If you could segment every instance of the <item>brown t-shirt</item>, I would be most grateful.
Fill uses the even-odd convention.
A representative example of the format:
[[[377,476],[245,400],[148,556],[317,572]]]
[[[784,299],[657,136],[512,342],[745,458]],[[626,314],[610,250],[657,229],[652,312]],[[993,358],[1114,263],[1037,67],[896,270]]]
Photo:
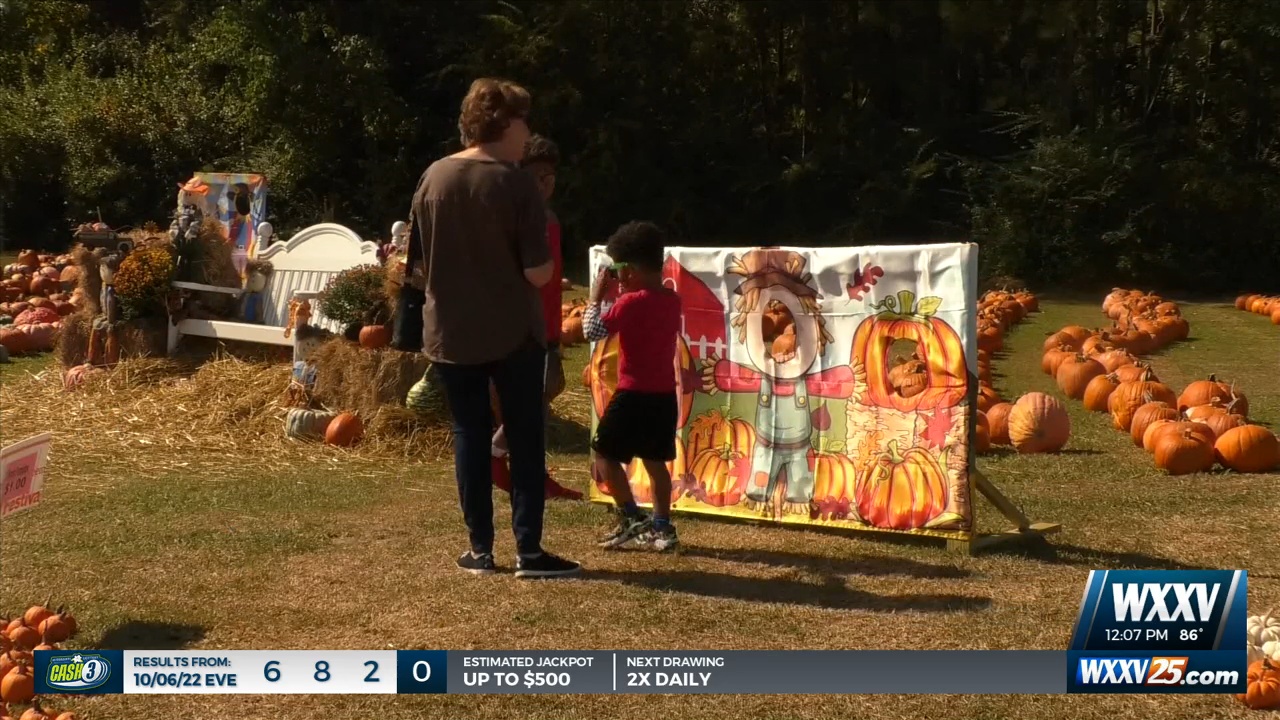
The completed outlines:
[[[551,259],[547,240],[544,202],[532,176],[514,165],[486,159],[448,157],[435,162],[424,172],[413,200],[411,242],[420,242],[425,299],[423,306],[423,352],[431,361],[452,364],[481,364],[504,358],[526,342],[546,343],[542,309],[537,289],[524,277],[523,270],[543,265]]]

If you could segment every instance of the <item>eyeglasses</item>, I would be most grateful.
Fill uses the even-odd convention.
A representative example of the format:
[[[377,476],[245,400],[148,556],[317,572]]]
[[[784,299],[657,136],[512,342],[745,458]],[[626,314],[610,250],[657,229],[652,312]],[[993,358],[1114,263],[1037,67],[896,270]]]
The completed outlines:
[[[607,269],[608,275],[612,277],[617,277],[619,271],[630,264],[626,262],[614,262],[609,265]]]

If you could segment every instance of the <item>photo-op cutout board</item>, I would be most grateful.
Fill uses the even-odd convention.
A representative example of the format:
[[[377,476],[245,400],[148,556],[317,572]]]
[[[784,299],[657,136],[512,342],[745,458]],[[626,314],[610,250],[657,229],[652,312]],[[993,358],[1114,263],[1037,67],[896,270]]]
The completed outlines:
[[[674,360],[680,406],[673,476],[672,508],[679,512],[969,539],[973,529],[970,475],[976,401],[976,245],[948,244],[830,248],[668,248],[663,282],[682,298],[682,329]],[[617,383],[618,341],[615,335],[593,344],[588,374],[593,402],[592,433]],[[652,505],[650,478],[638,461],[627,470],[637,503]],[[592,278],[609,259],[600,245],[591,249]],[[591,500],[612,504],[605,486],[593,477]],[[619,291],[614,286],[605,300],[605,312]]]
[[[243,272],[248,260],[253,258],[257,250],[257,228],[266,218],[266,178],[260,174],[198,172],[179,190],[178,203],[179,211],[184,202],[198,202],[205,217],[215,217],[222,226],[224,235],[233,246],[232,259],[238,271]]]

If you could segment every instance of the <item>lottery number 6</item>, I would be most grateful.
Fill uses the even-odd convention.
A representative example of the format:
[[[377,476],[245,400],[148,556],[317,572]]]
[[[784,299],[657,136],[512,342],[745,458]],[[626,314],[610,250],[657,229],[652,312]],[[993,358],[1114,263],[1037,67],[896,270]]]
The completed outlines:
[[[269,661],[264,667],[264,677],[269,682],[277,682],[280,678],[281,674],[278,669],[279,661]]]

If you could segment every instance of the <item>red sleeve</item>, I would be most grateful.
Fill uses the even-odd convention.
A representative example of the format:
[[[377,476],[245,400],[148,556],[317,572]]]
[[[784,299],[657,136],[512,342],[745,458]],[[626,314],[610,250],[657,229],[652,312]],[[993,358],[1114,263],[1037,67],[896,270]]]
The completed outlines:
[[[624,293],[610,306],[608,310],[602,313],[601,320],[610,334],[617,334],[626,323],[629,315],[628,308],[631,302],[631,295]]]
[[[840,366],[826,369],[820,373],[808,375],[805,379],[807,389],[810,394],[818,397],[844,399],[852,395],[854,387],[854,377],[852,369],[848,366]]]
[[[761,390],[760,376],[756,371],[724,359],[720,359],[715,366],[715,382],[717,389],[726,392],[753,392]]]
[[[559,342],[561,338],[561,316],[563,263],[561,249],[561,238],[560,227],[556,219],[549,219],[546,230],[548,244],[553,264],[553,272],[551,280],[540,289],[548,342]]]

